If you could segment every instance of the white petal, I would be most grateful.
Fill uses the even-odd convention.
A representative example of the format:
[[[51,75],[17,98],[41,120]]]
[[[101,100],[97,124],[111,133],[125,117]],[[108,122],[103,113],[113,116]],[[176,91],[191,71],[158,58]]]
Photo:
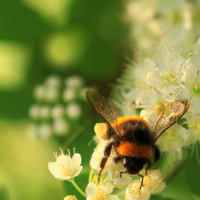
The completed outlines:
[[[184,139],[182,140],[187,140],[188,136],[189,136],[188,131],[188,130],[182,127],[178,127],[178,135],[179,135]]]
[[[198,140],[199,134],[196,130],[192,129],[190,129],[188,130],[189,134],[189,138],[188,136],[187,140],[184,141],[184,146],[188,146],[194,143]]]
[[[71,176],[55,176],[56,179],[61,180],[69,180],[73,177]]]
[[[84,166],[78,166],[80,167],[76,168],[76,174],[75,172],[74,177],[78,175],[80,175],[78,174],[82,171],[83,167]]]
[[[119,188],[123,187],[129,183],[130,183],[132,179],[128,174],[124,174],[122,178],[119,178],[121,177],[112,180],[114,185],[114,187],[118,187]]]
[[[116,195],[109,195],[107,199],[108,200],[119,200],[119,197]]]
[[[195,114],[199,114],[200,112],[200,98],[194,98],[191,100],[191,104],[193,108],[195,108],[193,112]]]
[[[153,194],[160,193],[166,186],[165,182],[161,182],[158,186],[159,187],[157,187],[153,190],[151,190],[151,194]]]
[[[86,188],[86,192],[87,196],[94,196],[96,192],[97,188],[97,186],[93,183],[92,182],[88,184]]]
[[[127,191],[126,189],[126,195],[128,198],[128,200],[140,200],[140,198],[136,195],[133,194],[132,190],[128,189]]]
[[[71,160],[68,155],[61,155],[63,154],[59,155],[57,159],[57,163],[58,163],[64,166],[65,167],[66,167],[70,164],[68,163],[72,161]]]
[[[135,103],[138,105],[140,104],[148,106],[154,106],[156,103],[158,99],[158,94],[154,91],[144,91],[144,92],[140,94],[140,96],[136,99]]]
[[[190,95],[188,90],[187,89],[183,89],[182,85],[179,86],[175,88],[174,89],[172,95],[171,94],[171,99],[177,100],[175,99],[180,99],[184,98],[189,99]]]
[[[191,85],[197,77],[197,67],[196,67],[193,65],[190,64],[186,66],[182,76],[182,80],[186,85],[187,87]]]
[[[173,149],[173,153],[175,160],[181,160],[182,158],[182,145],[181,141],[177,141],[174,145]]]
[[[102,194],[108,195],[112,193],[113,189],[113,188],[111,183],[106,183],[104,182],[99,185],[99,190],[100,190]]]
[[[167,87],[166,86],[166,90],[169,94],[174,92],[177,87],[176,85],[171,85]]]
[[[149,121],[149,118],[150,116],[153,112],[153,110],[143,109],[140,113],[140,117],[147,121]]]
[[[54,177],[57,175],[57,163],[55,162],[50,162],[49,164],[48,162],[48,167],[50,171]]]
[[[163,86],[163,82],[159,77],[158,79],[158,75],[157,77],[154,71],[154,73],[152,72],[148,72],[150,73],[147,73],[146,81],[148,86],[152,86],[157,88],[161,88]]]
[[[72,160],[73,164],[76,166],[80,166],[81,162],[81,155],[77,153],[73,155]]]

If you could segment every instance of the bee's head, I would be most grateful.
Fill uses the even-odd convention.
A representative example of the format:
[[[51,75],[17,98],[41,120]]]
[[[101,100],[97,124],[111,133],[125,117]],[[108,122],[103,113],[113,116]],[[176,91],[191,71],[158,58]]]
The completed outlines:
[[[129,156],[125,156],[123,159],[123,166],[128,170],[126,171],[130,174],[135,174],[139,173],[140,170],[142,170],[147,161],[147,159],[145,158],[138,158]]]

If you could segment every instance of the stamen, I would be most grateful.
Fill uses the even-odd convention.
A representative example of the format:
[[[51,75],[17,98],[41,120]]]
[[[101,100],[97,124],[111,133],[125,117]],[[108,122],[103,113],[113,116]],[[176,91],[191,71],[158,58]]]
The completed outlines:
[[[57,160],[58,156],[57,157],[57,152],[54,152],[53,154],[56,160]]]
[[[71,159],[70,151],[71,150],[67,149],[68,153],[68,155]]]
[[[63,150],[59,147],[60,150],[62,155],[64,155]]]

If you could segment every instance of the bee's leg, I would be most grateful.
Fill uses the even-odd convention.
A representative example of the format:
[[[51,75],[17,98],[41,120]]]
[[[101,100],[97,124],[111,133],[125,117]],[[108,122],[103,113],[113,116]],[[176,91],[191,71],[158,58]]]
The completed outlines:
[[[141,184],[139,189],[141,189],[141,188],[143,184],[143,182],[144,176],[138,173],[137,173],[141,178],[142,176],[142,179]]]
[[[124,172],[120,172],[120,179],[122,177],[122,173],[129,173],[126,171]]]
[[[111,143],[109,143],[106,147],[104,151],[104,156],[101,161],[100,166],[99,176],[98,177],[98,181],[100,181],[100,177],[101,173],[104,168],[108,158],[110,155],[113,143],[112,141]]]
[[[154,146],[154,160],[152,164],[151,163],[151,168],[154,167],[160,158],[160,151],[158,147],[156,146]]]
[[[115,157],[114,160],[116,164],[122,159],[119,157]],[[120,172],[120,179],[122,177],[122,173],[129,173],[126,171],[124,172]]]
[[[145,171],[146,169],[145,175],[147,175],[147,170],[149,170],[152,166],[152,164],[150,160],[147,161],[147,166],[145,167]]]

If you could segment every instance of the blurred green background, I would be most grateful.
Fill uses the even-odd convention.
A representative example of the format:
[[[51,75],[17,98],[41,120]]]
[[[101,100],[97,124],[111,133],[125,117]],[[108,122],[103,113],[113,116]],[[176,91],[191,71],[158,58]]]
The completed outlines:
[[[43,83],[52,74],[63,78],[77,75],[84,80],[85,87],[94,87],[100,91],[103,95],[108,95],[111,88],[107,84],[112,84],[121,72],[127,57],[132,57],[132,52],[128,35],[129,31],[129,26],[124,22],[123,17],[125,8],[122,1],[88,0],[83,1],[75,0],[24,0],[20,1],[10,0],[2,0],[0,4],[0,119],[0,199],[11,200],[27,199],[31,200],[40,199],[63,199],[66,194],[63,190],[63,182],[55,179],[50,173],[47,167],[48,161],[56,161],[52,153],[56,151],[59,152],[58,146],[66,149],[66,144],[61,140],[55,140],[55,138],[42,139],[33,137],[29,126],[30,120],[28,115],[29,109],[36,101],[33,92],[35,87]],[[93,129],[92,121],[89,121],[91,125],[90,135],[85,132],[87,140],[86,146],[92,139]],[[92,144],[87,157],[90,157],[95,144]],[[80,150],[77,148],[77,153],[85,153]],[[72,130],[69,134],[74,135],[75,134]],[[88,166],[88,161],[83,163]],[[90,116],[88,120],[93,119]],[[68,142],[66,137],[64,141]]]
[[[108,96],[113,84],[123,71],[125,65],[133,59],[134,41],[130,32],[134,30],[133,24],[129,24],[125,16],[126,2],[122,1],[88,0],[24,0],[20,1],[8,0],[1,0],[0,7],[0,131],[0,200],[17,200],[26,199],[30,200],[41,199],[46,200],[62,199],[68,194],[72,195],[77,193],[69,183],[60,181],[55,179],[50,173],[47,167],[48,161],[55,162],[53,152],[59,152],[58,146],[64,149],[76,147],[76,152],[82,155],[84,168],[76,182],[81,185],[82,189],[86,186],[89,167],[88,163],[95,144],[92,140],[94,134],[93,129],[96,120],[101,121],[92,110],[83,96],[85,89],[92,87],[105,96]],[[184,150],[185,161],[177,167],[176,176],[170,176],[167,183],[168,187],[162,192],[163,199],[196,199],[200,196],[198,180],[199,169],[195,154],[188,160],[191,150]],[[71,101],[75,101],[81,108],[82,113],[78,119],[71,118],[68,122],[71,127],[66,135],[55,135],[44,138],[34,134],[30,128],[31,123],[47,125],[41,130],[51,130],[52,119],[34,118],[35,111],[30,115],[30,109],[32,105],[52,107],[56,105],[66,106],[71,105]],[[60,96],[54,103],[38,99],[36,93],[38,86],[45,86],[51,76],[58,77],[63,82],[56,90],[61,94],[64,90],[65,81],[79,76],[83,83],[77,89],[74,99],[66,102]],[[167,155],[161,165],[167,166],[168,159]],[[150,16],[154,19],[159,19],[159,14]],[[154,196],[150,199],[161,199],[161,196]],[[140,26],[146,23],[138,21]],[[144,30],[136,27],[139,32]],[[157,6],[158,11],[164,11]],[[64,120],[69,120],[67,115]],[[149,36],[149,30],[145,34]]]

